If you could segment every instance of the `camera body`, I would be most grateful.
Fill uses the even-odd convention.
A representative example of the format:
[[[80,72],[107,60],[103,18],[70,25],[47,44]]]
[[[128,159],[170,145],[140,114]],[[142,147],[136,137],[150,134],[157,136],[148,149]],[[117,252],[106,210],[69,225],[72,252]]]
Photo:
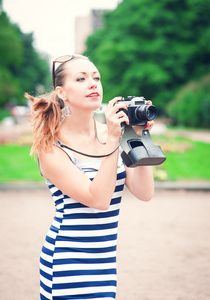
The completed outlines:
[[[139,125],[146,125],[147,122],[153,120],[157,117],[157,109],[152,105],[147,104],[147,100],[143,97],[130,96],[128,97],[118,101],[119,102],[125,102],[127,109],[119,109],[125,112],[129,119],[129,124],[130,126]],[[121,126],[125,126],[125,122],[123,122]]]
[[[129,119],[129,126],[124,122],[120,124],[124,127],[122,136],[120,140],[120,144],[123,150],[121,156],[124,162],[127,167],[135,167],[144,165],[158,165],[164,162],[166,158],[160,146],[155,145],[150,135],[149,130],[146,129],[142,130],[142,135],[140,136],[135,132],[132,126],[137,125],[146,125],[147,122],[153,120],[157,117],[157,109],[153,105],[149,105],[147,100],[143,97],[130,96],[126,98],[118,101],[119,102],[123,102],[127,107],[126,109],[122,108],[119,110],[125,112]]]

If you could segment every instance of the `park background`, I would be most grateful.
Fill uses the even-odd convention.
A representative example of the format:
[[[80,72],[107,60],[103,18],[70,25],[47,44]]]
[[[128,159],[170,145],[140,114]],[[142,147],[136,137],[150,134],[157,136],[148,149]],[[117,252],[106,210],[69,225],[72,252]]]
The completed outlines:
[[[115,9],[98,9],[98,17],[100,24],[85,41],[84,53],[96,64],[101,73],[104,90],[104,104],[117,95],[126,96],[130,95],[143,96],[147,99],[152,101],[159,113],[153,138],[156,144],[160,145],[167,157],[166,163],[154,168],[155,179],[171,181],[184,180],[196,180],[209,181],[210,177],[209,142],[210,112],[210,16],[210,1],[187,0],[183,1],[173,0],[150,1],[138,0],[125,0],[118,3]],[[20,9],[23,14],[23,1],[0,0],[0,41],[0,119],[1,123],[0,132],[0,182],[35,181],[41,180],[36,164],[28,155],[32,140],[30,125],[22,124],[25,120],[22,116],[28,112],[28,104],[24,96],[24,91],[34,95],[52,91],[51,70],[51,53],[45,53],[34,46],[37,42],[33,32],[24,33],[18,23],[13,23],[4,9],[5,6],[11,13],[18,15],[18,3],[20,3]],[[48,6],[49,16],[45,19],[52,23],[53,18],[50,14],[51,10],[62,16],[65,5],[59,11],[54,1]],[[30,15],[33,6],[26,6],[25,15]],[[53,35],[53,43],[57,44],[56,35],[60,43],[59,34]],[[40,13],[37,9],[34,19],[35,24]],[[68,48],[72,51],[73,46],[71,41]],[[66,28],[61,26],[62,35]],[[68,40],[68,27],[65,35]],[[72,5],[69,1],[69,10]]]
[[[120,287],[120,300],[169,300],[207,300],[210,296],[210,262],[209,215],[210,165],[210,43],[210,0],[125,0],[116,2],[115,7],[103,9],[103,1],[90,1],[89,9],[96,9],[100,6],[101,27],[91,33],[86,41],[84,54],[89,56],[101,72],[104,91],[104,104],[117,95],[131,95],[142,96],[151,101],[158,109],[159,114],[151,134],[155,144],[160,145],[167,158],[163,164],[154,167],[156,194],[150,204],[140,203],[125,191],[125,199],[122,209],[122,217],[120,235],[121,250],[119,259]],[[32,1],[20,0],[0,0],[0,196],[2,215],[0,224],[2,245],[1,250],[0,298],[6,300],[15,299],[38,299],[38,261],[39,251],[53,215],[53,205],[37,166],[37,162],[29,155],[32,142],[32,130],[28,119],[29,105],[24,97],[25,92],[35,95],[52,90],[51,71],[51,57],[74,52],[73,42],[69,42],[63,52],[56,47],[67,41],[72,32],[64,24],[68,14],[74,22],[70,12],[74,10],[73,5],[83,7],[87,5],[85,0],[71,1],[36,1],[39,6]],[[50,46],[50,53],[38,47],[37,32],[23,30],[19,23],[12,19],[18,12],[18,7],[23,14],[28,16],[27,23],[40,23]],[[52,20],[60,31],[53,32]],[[7,9],[14,6],[14,11]]]

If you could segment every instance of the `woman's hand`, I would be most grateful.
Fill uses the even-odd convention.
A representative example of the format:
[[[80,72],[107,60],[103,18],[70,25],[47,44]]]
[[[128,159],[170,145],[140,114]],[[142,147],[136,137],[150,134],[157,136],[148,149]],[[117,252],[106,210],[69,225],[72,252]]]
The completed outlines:
[[[118,142],[121,135],[121,123],[124,122],[128,125],[129,125],[129,119],[125,112],[122,110],[119,109],[127,109],[127,107],[125,103],[123,102],[117,102],[123,98],[121,97],[116,97],[110,101],[108,105],[107,110],[105,115],[106,119],[108,133],[108,137],[110,137],[118,139]]]
[[[135,126],[132,126],[135,132],[140,136],[142,136],[142,130],[146,129],[150,131],[154,125],[154,121],[148,121],[146,125],[144,126],[137,126],[139,125]]]

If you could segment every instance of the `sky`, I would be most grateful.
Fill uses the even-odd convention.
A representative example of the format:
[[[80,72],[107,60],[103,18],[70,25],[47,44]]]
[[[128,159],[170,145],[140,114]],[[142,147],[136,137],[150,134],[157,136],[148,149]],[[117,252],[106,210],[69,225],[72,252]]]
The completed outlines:
[[[3,0],[3,9],[9,17],[11,22],[18,24],[22,32],[27,33],[34,32],[34,47],[40,52],[42,52],[48,55],[50,60],[61,55],[74,53],[74,29],[75,17],[88,15],[91,9],[115,9],[119,0]]]

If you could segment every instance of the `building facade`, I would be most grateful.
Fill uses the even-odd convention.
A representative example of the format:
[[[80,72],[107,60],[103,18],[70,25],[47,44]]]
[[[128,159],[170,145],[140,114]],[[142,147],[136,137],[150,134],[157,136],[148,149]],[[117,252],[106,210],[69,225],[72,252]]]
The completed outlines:
[[[90,35],[95,31],[103,26],[103,19],[102,15],[109,10],[97,10],[95,9],[90,11],[89,15],[85,16],[78,16],[75,21],[75,53],[82,54],[83,54],[86,49],[86,41],[89,35]]]

